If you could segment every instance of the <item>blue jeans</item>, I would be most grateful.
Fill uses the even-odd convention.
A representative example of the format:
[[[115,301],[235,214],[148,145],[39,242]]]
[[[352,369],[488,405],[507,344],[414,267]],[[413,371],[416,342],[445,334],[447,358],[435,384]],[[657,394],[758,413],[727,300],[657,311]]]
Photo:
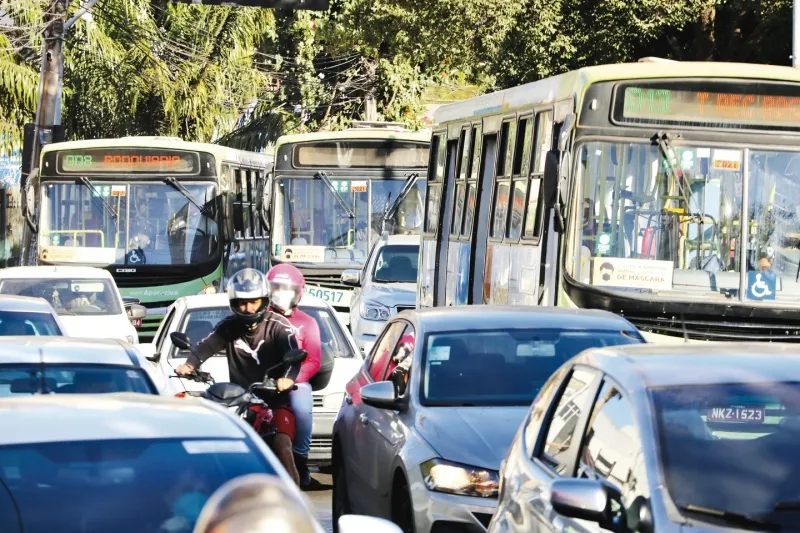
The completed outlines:
[[[293,446],[294,453],[305,456],[309,455],[312,436],[313,418],[313,397],[312,388],[309,383],[297,383],[298,389],[290,392],[290,399],[296,422],[296,434]]]

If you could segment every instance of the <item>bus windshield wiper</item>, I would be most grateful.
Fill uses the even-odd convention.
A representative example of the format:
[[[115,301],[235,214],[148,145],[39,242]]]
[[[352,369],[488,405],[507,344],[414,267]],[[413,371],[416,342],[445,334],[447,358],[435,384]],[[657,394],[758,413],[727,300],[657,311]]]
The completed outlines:
[[[387,207],[383,216],[383,222],[388,221],[395,213],[412,189],[419,177],[419,173],[414,173],[410,174],[403,187],[393,203],[389,207],[387,199]]]
[[[315,174],[313,178],[320,179],[324,182],[326,186],[340,205],[346,212],[349,218],[354,219],[356,218],[354,211],[349,207],[345,201],[341,196],[333,185],[329,178],[325,172],[320,171]]]
[[[666,132],[659,132],[656,136],[656,141],[667,163],[668,168],[672,178],[679,188],[681,194],[686,204],[687,211],[690,211],[690,204],[689,193],[684,182],[684,175],[679,163],[679,159],[676,151],[672,143],[672,139],[670,134]]]
[[[711,508],[689,504],[678,507],[683,511],[719,518],[729,524],[745,527],[756,528],[768,531],[778,531],[782,529],[780,525],[775,523],[766,521],[758,517],[733,512],[721,509]]]
[[[201,205],[192,197],[190,193],[178,180],[173,177],[167,177],[162,181],[166,184],[170,186],[183,195],[188,200],[205,216],[211,216],[212,214],[211,210],[206,203],[206,205]]]
[[[100,191],[89,179],[85,177],[81,177],[80,182],[92,192],[92,198],[96,198],[101,204],[104,210],[110,214],[113,218],[117,219],[117,213],[113,206],[106,201],[101,195]]]

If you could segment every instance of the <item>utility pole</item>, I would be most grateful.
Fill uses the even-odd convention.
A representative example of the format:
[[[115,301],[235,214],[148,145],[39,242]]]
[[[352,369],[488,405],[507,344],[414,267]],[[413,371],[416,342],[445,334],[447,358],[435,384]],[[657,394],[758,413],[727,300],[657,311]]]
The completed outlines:
[[[367,80],[367,86],[364,103],[365,107],[365,121],[373,122],[378,120],[377,107],[377,103],[375,95],[377,67],[377,63],[368,59],[366,60]]]
[[[796,68],[800,68],[800,0],[793,0],[793,35],[792,58],[792,66]]]

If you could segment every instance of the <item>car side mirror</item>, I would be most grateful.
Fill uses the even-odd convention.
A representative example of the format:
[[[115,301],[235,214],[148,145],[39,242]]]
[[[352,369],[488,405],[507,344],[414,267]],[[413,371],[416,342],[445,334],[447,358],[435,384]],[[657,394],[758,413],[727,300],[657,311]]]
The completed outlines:
[[[341,282],[346,285],[356,287],[360,286],[360,271],[356,270],[344,270],[341,276]]]
[[[618,489],[610,484],[602,481],[587,479],[558,479],[551,484],[551,504],[554,511],[566,517],[586,520],[598,523],[602,528],[614,531],[618,529],[614,523],[612,509],[612,502],[616,500],[621,506],[621,495]]]
[[[179,332],[172,332],[170,335],[170,339],[175,346],[182,350],[190,350],[191,346],[191,342],[189,338],[185,333]]]
[[[338,530],[342,533],[360,533],[367,531],[374,533],[402,533],[402,530],[395,524],[387,520],[369,516],[357,515],[344,515],[339,518],[338,525]]]
[[[390,381],[381,381],[363,386],[360,391],[361,398],[364,404],[380,409],[395,410],[404,410],[405,406],[403,401],[397,397],[394,383]]]
[[[134,319],[143,319],[147,314],[147,308],[137,303],[127,306],[127,313],[129,318]]]

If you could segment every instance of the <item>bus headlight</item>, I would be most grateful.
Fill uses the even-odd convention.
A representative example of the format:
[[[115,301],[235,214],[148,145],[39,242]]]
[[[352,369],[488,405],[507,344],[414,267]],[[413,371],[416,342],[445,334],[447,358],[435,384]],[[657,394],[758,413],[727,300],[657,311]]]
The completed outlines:
[[[216,287],[212,284],[210,284],[205,287],[203,291],[203,294],[215,294],[218,292],[217,291]]]
[[[364,300],[361,304],[360,313],[363,319],[378,321],[384,321],[389,319],[389,309],[386,307],[376,302],[368,300]]]

